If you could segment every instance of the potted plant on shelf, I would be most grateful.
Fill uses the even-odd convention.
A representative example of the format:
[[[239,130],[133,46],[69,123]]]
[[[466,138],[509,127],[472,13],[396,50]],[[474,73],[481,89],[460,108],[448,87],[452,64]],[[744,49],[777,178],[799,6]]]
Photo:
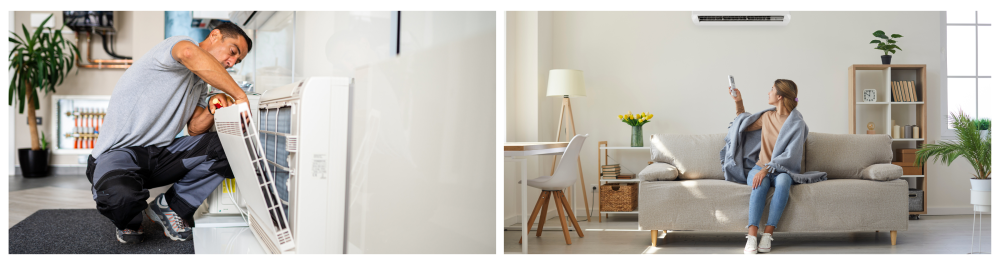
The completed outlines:
[[[991,161],[991,127],[986,127],[984,132],[979,127],[983,120],[988,124],[990,119],[982,119],[978,122],[961,111],[957,115],[953,112],[949,120],[955,129],[959,141],[953,142],[940,142],[936,144],[926,144],[916,152],[916,166],[920,166],[929,158],[944,161],[950,166],[957,157],[961,156],[968,160],[976,172],[970,182],[973,191],[990,191]]]
[[[637,115],[633,115],[630,110],[626,115],[618,115],[618,118],[623,122],[631,126],[632,126],[631,147],[643,147],[642,125],[648,123],[653,116],[652,114],[643,112]]]
[[[887,36],[882,30],[878,30],[873,33],[873,35],[881,39],[872,40],[869,44],[879,44],[875,49],[882,50],[886,55],[881,56],[882,64],[890,64],[891,59],[892,55],[889,55],[890,52],[894,54],[897,50],[895,49],[902,50],[901,48],[896,45],[896,41],[892,38],[900,38],[904,36],[897,34],[892,34]]]
[[[18,155],[23,177],[42,177],[48,175],[48,163],[49,157],[48,142],[44,140],[44,135],[40,142],[35,110],[39,108],[39,93],[43,92],[47,95],[51,92],[55,92],[55,87],[62,83],[73,67],[79,52],[76,46],[62,37],[62,28],[57,30],[50,27],[38,27],[32,34],[22,23],[23,37],[14,31],[10,33],[15,37],[9,37],[9,43],[13,44],[13,49],[9,55],[10,69],[15,71],[11,79],[9,89],[9,105],[17,105],[20,113],[24,113],[26,105],[31,141],[31,148],[23,148],[18,150]],[[40,24],[44,25],[53,17],[51,15]]]

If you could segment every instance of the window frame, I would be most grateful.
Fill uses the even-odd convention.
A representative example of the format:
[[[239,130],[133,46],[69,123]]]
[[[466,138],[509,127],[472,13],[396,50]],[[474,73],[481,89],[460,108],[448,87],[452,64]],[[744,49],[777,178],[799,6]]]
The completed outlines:
[[[940,140],[957,140],[954,128],[949,130],[948,83],[949,79],[954,78],[970,78],[975,79],[976,101],[976,119],[979,115],[979,110],[978,106],[979,102],[979,79],[992,78],[988,75],[979,75],[979,55],[978,28],[981,26],[992,26],[991,23],[980,23],[978,20],[978,10],[974,13],[975,18],[973,23],[947,23],[947,11],[941,11],[940,22],[941,46],[942,53],[941,56],[941,65],[943,76],[941,79],[941,94],[942,104],[941,113]],[[948,75],[947,31],[949,26],[970,26],[975,27],[975,72],[973,76]]]

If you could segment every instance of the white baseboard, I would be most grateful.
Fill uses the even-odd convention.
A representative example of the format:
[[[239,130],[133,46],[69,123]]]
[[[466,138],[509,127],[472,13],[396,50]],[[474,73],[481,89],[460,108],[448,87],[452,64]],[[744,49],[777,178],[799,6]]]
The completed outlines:
[[[973,214],[972,206],[971,204],[967,206],[943,207],[928,207],[927,215],[969,215]],[[984,214],[989,216],[989,213]]]

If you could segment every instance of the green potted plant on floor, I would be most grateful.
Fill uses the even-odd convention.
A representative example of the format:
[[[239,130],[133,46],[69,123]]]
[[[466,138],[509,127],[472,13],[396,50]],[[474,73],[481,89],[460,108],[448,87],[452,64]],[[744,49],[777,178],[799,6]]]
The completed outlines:
[[[985,127],[985,131],[980,131],[980,124],[990,124],[989,119],[974,120],[964,113],[960,111],[957,115],[953,112],[949,120],[955,129],[958,140],[953,142],[942,141],[936,144],[926,144],[916,152],[916,166],[920,166],[929,158],[943,161],[950,166],[952,162],[960,156],[965,158],[972,166],[976,172],[970,181],[973,191],[990,191],[991,161],[991,127]]]
[[[73,67],[79,54],[77,47],[71,42],[62,37],[62,28],[57,30],[50,27],[38,27],[32,34],[22,23],[23,37],[14,31],[10,33],[15,37],[9,37],[9,43],[14,46],[9,56],[9,70],[14,70],[14,74],[11,79],[9,89],[9,105],[17,105],[20,113],[24,113],[27,105],[27,113],[32,147],[19,149],[18,155],[23,177],[42,177],[48,175],[48,163],[49,157],[48,142],[39,139],[35,110],[39,109],[39,93],[44,92],[46,96],[51,92],[55,92],[55,87],[62,83]],[[51,15],[40,24],[44,25],[53,17]]]
[[[894,54],[897,50],[895,49],[902,50],[899,46],[896,45],[896,41],[892,38],[900,38],[904,36],[897,34],[892,34],[887,36],[882,30],[877,30],[872,34],[876,37],[881,39],[872,40],[869,44],[879,44],[875,49],[882,50],[885,54],[881,56],[882,64],[890,64],[891,59],[892,55],[889,55],[890,52]]]

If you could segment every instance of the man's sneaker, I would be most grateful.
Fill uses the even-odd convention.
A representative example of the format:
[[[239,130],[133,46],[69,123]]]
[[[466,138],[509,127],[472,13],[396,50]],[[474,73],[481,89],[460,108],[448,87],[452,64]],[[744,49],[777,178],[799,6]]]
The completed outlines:
[[[191,228],[185,224],[181,217],[169,208],[164,198],[164,194],[160,194],[149,206],[145,211],[148,218],[152,221],[159,224],[163,227],[164,234],[172,240],[177,241],[185,241],[191,238],[192,232]]]
[[[760,240],[760,243],[758,249],[759,252],[764,253],[770,252],[771,248],[771,241],[773,241],[772,234],[770,233],[764,233]]]
[[[755,235],[749,235],[749,234],[745,236],[748,239],[745,247],[744,252],[746,254],[757,254],[758,251],[757,246],[757,239]]]
[[[122,243],[131,244],[135,244],[141,242],[143,239],[143,229],[141,226],[138,230],[126,229],[122,230],[116,229],[116,236],[118,240]]]

